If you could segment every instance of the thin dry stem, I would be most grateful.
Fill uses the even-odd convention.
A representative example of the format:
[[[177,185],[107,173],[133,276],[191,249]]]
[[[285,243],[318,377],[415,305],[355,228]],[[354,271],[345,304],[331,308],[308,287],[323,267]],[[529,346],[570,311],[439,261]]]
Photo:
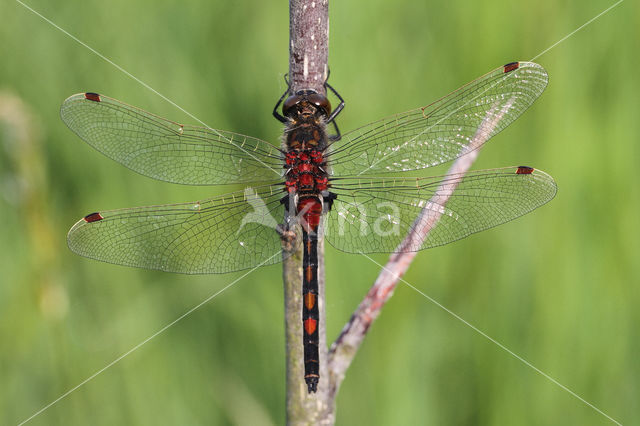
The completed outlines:
[[[344,378],[345,374],[370,327],[392,295],[399,280],[408,269],[417,252],[404,251],[406,247],[420,247],[440,218],[441,213],[425,208],[414,222],[406,237],[392,254],[373,285],[348,322],[343,329],[340,335],[330,348],[328,365],[330,377],[329,397],[335,399],[341,383]],[[474,137],[468,146],[463,149],[468,153],[460,157],[455,161],[449,170],[447,175],[455,175],[459,177],[455,180],[447,179],[447,183],[440,186],[430,203],[444,206],[464,176],[478,156],[480,147],[511,105],[510,102],[498,112],[494,108],[487,112],[485,119],[476,132]]]

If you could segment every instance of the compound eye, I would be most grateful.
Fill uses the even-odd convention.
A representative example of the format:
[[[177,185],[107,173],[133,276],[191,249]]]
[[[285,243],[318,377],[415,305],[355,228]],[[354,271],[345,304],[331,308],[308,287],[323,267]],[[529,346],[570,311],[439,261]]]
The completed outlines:
[[[322,109],[327,116],[329,116],[331,111],[331,106],[329,101],[327,97],[318,93],[314,93],[307,96],[308,101],[317,107]]]
[[[283,115],[285,116],[289,116],[290,112],[301,102],[302,98],[302,96],[298,95],[290,95],[284,102],[282,107]]]

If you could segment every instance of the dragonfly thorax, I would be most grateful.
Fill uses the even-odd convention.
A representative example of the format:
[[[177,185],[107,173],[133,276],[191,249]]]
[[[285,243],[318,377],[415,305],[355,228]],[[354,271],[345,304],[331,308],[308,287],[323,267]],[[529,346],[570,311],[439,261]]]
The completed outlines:
[[[303,195],[317,195],[328,189],[328,179],[325,154],[328,144],[326,125],[327,114],[331,111],[327,98],[311,90],[297,92],[286,100],[283,107],[284,113],[290,120],[285,131],[286,139],[285,171],[286,180],[285,184],[288,192]]]
[[[294,193],[312,195],[316,195],[327,190],[329,185],[326,169],[326,161],[324,158],[323,152],[315,149],[307,150],[293,150],[288,152],[285,157],[285,166],[287,170],[285,174],[286,178],[285,185],[289,193]]]

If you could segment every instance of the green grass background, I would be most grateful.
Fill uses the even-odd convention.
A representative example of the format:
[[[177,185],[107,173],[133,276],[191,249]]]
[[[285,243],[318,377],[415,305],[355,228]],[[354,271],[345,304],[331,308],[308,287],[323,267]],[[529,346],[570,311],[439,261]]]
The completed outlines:
[[[418,255],[405,279],[623,424],[640,424],[640,290],[639,81],[640,7],[628,0],[538,59],[551,76],[547,90],[528,112],[485,147],[474,169],[523,164],[543,169],[556,177],[560,192],[550,204],[515,222]],[[116,164],[80,141],[59,119],[59,105],[71,93],[98,91],[183,123],[193,120],[12,0],[0,3],[0,360],[0,424],[18,424],[240,275],[184,276],[109,265],[75,256],[66,248],[65,233],[83,214],[103,209],[194,200],[241,188],[193,188],[153,181]],[[211,424],[267,425],[284,423],[284,344],[281,266],[261,268],[30,421],[34,425],[182,425]],[[213,127],[235,131],[278,143],[282,128],[270,115],[288,65],[288,3],[248,0],[205,2],[94,0],[59,2],[29,0],[29,5]],[[331,3],[330,80],[348,102],[339,124],[344,131],[384,116],[426,104],[495,67],[514,60],[529,60],[613,3],[605,1],[423,1],[354,0]],[[339,392],[337,424],[345,425],[601,425],[610,421],[411,289],[402,284],[369,333]],[[363,256],[343,254],[329,247],[326,254],[328,338],[332,342],[375,278],[379,269]]]

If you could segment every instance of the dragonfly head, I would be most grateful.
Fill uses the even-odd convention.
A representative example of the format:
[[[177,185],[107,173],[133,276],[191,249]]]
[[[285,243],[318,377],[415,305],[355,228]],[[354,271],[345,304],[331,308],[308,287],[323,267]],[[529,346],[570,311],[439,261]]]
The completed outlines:
[[[326,118],[329,117],[331,110],[331,106],[329,101],[326,96],[320,94],[314,90],[310,89],[297,91],[294,95],[289,96],[283,103],[283,115],[294,120],[299,119],[307,119],[320,115]]]

